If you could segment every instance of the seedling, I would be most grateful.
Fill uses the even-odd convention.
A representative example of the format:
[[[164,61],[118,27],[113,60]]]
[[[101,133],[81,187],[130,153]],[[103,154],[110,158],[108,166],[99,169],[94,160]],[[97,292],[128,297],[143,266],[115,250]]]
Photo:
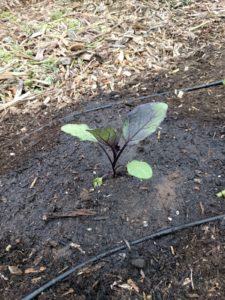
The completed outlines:
[[[225,199],[225,190],[223,190],[219,192],[215,195],[220,198],[224,197]]]
[[[113,177],[115,177],[117,173],[117,164],[120,157],[127,147],[137,144],[156,131],[156,130],[160,124],[165,118],[168,106],[164,103],[146,103],[138,106],[127,114],[120,129],[117,129],[110,127],[91,129],[87,124],[68,124],[61,127],[62,131],[80,139],[82,141],[88,141],[97,143],[106,155],[111,165],[113,173]],[[150,179],[152,176],[152,170],[149,164],[141,161],[134,160],[127,163],[127,171],[129,175],[142,179]],[[98,185],[97,180],[94,184]]]

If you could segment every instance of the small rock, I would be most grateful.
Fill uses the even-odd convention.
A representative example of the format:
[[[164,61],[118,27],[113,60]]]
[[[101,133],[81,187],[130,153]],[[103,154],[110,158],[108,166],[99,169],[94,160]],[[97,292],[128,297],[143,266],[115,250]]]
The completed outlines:
[[[194,181],[196,183],[201,184],[201,179],[199,178],[195,178]]]
[[[54,240],[49,240],[48,243],[51,247],[56,248],[58,246],[58,242],[57,242]]]
[[[94,56],[94,54],[89,52],[85,52],[87,53],[82,53],[84,54],[80,55],[81,59],[85,60],[83,61],[89,61],[87,62],[91,61]]]
[[[131,262],[132,265],[137,268],[143,269],[145,266],[145,260],[142,258],[135,258],[137,259],[132,259]]]
[[[196,192],[200,191],[200,190],[199,186],[194,186],[194,191],[198,191]]]
[[[1,199],[0,197],[0,202],[7,203],[7,198],[3,196],[2,197]]]
[[[58,60],[58,64],[67,65],[71,65],[72,61],[72,58],[70,57],[63,57]]]
[[[143,221],[143,227],[148,227],[148,222],[147,221]]]

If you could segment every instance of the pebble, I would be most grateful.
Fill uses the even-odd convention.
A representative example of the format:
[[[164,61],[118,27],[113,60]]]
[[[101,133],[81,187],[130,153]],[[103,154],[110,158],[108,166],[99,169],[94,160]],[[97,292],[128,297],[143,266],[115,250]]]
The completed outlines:
[[[72,58],[70,57],[63,57],[58,60],[58,64],[67,65],[71,65],[72,61]]]
[[[145,260],[142,258],[135,258],[137,259],[132,259],[131,262],[132,265],[137,268],[143,269],[145,266]]]
[[[147,221],[143,221],[143,227],[148,227],[148,222]]]
[[[196,183],[201,184],[201,179],[199,178],[195,178],[194,181]]]

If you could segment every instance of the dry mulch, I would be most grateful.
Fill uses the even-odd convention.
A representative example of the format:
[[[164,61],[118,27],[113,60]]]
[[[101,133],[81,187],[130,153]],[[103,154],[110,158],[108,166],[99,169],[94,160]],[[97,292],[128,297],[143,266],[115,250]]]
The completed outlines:
[[[146,72],[151,72],[153,76],[162,71],[169,73],[175,73],[179,71],[178,62],[193,58],[211,61],[218,57],[225,41],[224,28],[224,1],[141,1],[57,1],[3,1],[0,13],[0,48],[0,80],[1,84],[0,103],[0,111],[4,117],[9,110],[14,113],[33,113],[52,106],[57,110],[69,104],[73,104],[99,94],[115,91],[138,78]],[[208,51],[211,55],[207,56]]]

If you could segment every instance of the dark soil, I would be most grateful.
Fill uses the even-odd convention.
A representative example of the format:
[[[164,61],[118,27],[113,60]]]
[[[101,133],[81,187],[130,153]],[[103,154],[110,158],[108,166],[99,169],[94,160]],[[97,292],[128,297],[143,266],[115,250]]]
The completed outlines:
[[[48,110],[45,116],[40,111],[34,120],[31,115],[16,117],[8,114],[2,127],[4,132],[1,138],[2,148],[1,152],[0,203],[1,208],[0,215],[1,224],[0,241],[0,283],[1,299],[19,299],[50,279],[74,265],[109,248],[122,244],[124,240],[132,240],[160,229],[223,213],[225,208],[225,199],[215,197],[217,192],[225,189],[225,130],[224,87],[216,87],[211,89],[185,94],[183,98],[171,97],[156,99],[169,103],[169,114],[158,132],[136,147],[132,147],[121,159],[121,164],[134,158],[145,160],[152,165],[154,172],[153,180],[142,181],[123,175],[106,180],[101,188],[93,190],[92,181],[95,177],[106,173],[111,169],[105,157],[95,145],[82,143],[60,132],[59,119],[74,110],[82,107],[71,107],[62,112],[54,112],[53,108]],[[225,247],[224,222],[187,230],[156,241],[147,242],[106,259],[86,269],[43,293],[38,299],[209,299],[225,299]],[[218,75],[199,69],[197,73],[192,63],[187,73],[172,75],[165,80],[165,73],[155,77],[150,88],[149,83],[151,76],[139,81],[139,91],[134,90],[137,79],[128,87],[118,93],[125,100],[129,99],[128,95],[133,96],[148,94],[170,88],[195,85],[211,79],[219,80],[224,68],[217,68]],[[118,126],[123,115],[133,107],[121,104],[112,108],[87,114],[74,118],[73,122],[82,122],[94,126],[103,126],[107,124]],[[96,215],[66,218],[42,219],[47,214],[68,212],[77,209],[92,209]],[[92,105],[110,102],[119,99],[114,95],[102,95],[97,99],[92,99]],[[17,274],[11,274],[9,266],[17,266]],[[138,258],[142,266],[135,266]],[[26,135],[20,132],[26,126]],[[50,125],[40,130],[45,124]],[[140,103],[136,101],[133,106]]]

